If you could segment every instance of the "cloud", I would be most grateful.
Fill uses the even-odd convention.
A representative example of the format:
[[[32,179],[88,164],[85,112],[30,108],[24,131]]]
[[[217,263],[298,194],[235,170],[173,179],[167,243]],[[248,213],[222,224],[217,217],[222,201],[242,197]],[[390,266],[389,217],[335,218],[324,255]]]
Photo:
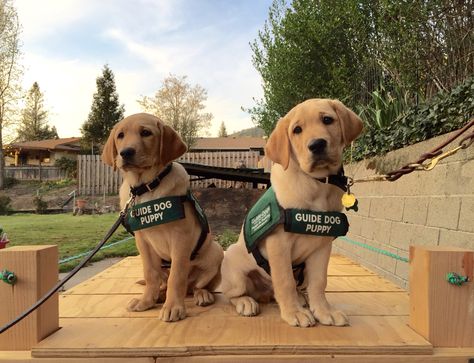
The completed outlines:
[[[17,0],[15,4],[21,24],[23,25],[22,38],[25,41],[31,41],[37,39],[45,38],[55,32],[61,31],[61,29],[68,28],[75,25],[77,22],[93,13],[95,8],[94,2],[87,2],[80,0],[22,0]]]
[[[45,107],[49,112],[49,120],[52,125],[56,126],[61,137],[77,136],[80,134],[79,129],[81,125],[86,119],[92,100],[92,96],[95,91],[95,80],[102,66],[98,64],[85,64],[77,60],[71,60],[51,57],[45,58],[41,55],[29,53],[25,55],[26,65],[26,69],[23,84],[25,90],[29,89],[36,80],[45,97]]]
[[[239,10],[246,4],[222,3],[217,4],[203,0],[197,4],[191,1],[145,0],[135,1],[115,0],[91,1],[69,0],[18,0],[16,3],[24,30],[24,57],[25,69],[24,86],[26,90],[36,80],[45,94],[46,107],[50,109],[50,118],[62,137],[79,135],[79,128],[86,119],[92,102],[96,77],[100,75],[104,64],[108,63],[115,75],[120,102],[125,104],[126,114],[139,112],[140,108],[136,101],[143,95],[151,95],[159,88],[164,77],[171,73],[178,75],[187,75],[189,83],[202,85],[209,92],[205,110],[215,116],[209,133],[216,135],[221,122],[224,121],[229,132],[253,126],[249,115],[241,111],[241,106],[253,105],[252,97],[261,97],[260,77],[251,64],[251,53],[248,43],[254,38],[263,20],[249,16],[257,5],[247,6],[251,9]]]

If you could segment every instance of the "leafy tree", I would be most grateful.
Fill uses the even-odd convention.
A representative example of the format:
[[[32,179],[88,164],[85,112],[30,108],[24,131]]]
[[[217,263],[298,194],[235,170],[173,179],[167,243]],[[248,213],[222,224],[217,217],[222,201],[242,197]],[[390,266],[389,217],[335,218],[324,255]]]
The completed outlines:
[[[123,118],[124,112],[124,105],[119,105],[119,98],[115,84],[114,75],[111,69],[106,64],[103,69],[102,75],[96,79],[97,91],[93,96],[93,100],[91,108],[87,121],[83,124],[81,129],[83,137],[82,141],[86,147],[92,144],[102,144],[106,141],[111,130],[116,123]]]
[[[221,137],[226,137],[228,136],[226,128],[224,122],[222,121],[219,131],[218,136]]]
[[[254,65],[263,78],[264,98],[249,110],[254,121],[268,133],[272,130],[276,121],[295,105],[305,99],[316,97],[325,97],[346,98],[354,95],[354,83],[360,83],[360,76],[364,67],[363,58],[359,58],[357,50],[367,48],[366,41],[370,33],[370,24],[364,24],[362,7],[357,0],[343,1],[315,0],[293,0],[289,9],[285,0],[275,0],[269,11],[269,16],[263,28],[258,34],[258,38],[251,44]]]
[[[4,188],[5,177],[4,166],[5,161],[4,159],[3,146],[5,134],[5,130],[12,124],[17,102],[19,98],[21,71],[18,62],[20,56],[19,37],[20,27],[16,10],[13,5],[11,0],[0,0],[0,189]]]
[[[207,99],[207,91],[199,85],[190,85],[186,80],[187,76],[178,76],[170,75],[164,79],[160,89],[155,94],[153,97],[143,96],[142,99],[137,101],[145,111],[154,114],[177,131],[189,147],[193,145],[200,131],[209,127],[211,121],[213,117],[211,113],[202,112],[205,107],[204,103]]]
[[[37,82],[34,82],[26,97],[26,105],[22,112],[22,117],[21,122],[17,131],[17,141],[23,141],[42,140],[59,138],[55,126],[51,127],[47,124],[48,112],[44,109],[43,100],[43,95]]]
[[[324,0],[274,0],[264,26],[251,46],[254,65],[262,77],[264,94],[262,99],[256,101],[255,105],[247,110],[256,124],[264,129],[267,134],[271,132],[277,120],[296,104],[311,97],[324,97],[339,98],[352,107],[370,104],[373,93],[382,86],[389,93],[400,92],[407,97],[409,104],[419,103],[419,97],[428,99],[441,90],[449,90],[470,77],[474,72],[474,22],[472,1],[454,0],[429,0],[408,2],[404,0],[383,1],[361,0],[346,0],[342,1]]]

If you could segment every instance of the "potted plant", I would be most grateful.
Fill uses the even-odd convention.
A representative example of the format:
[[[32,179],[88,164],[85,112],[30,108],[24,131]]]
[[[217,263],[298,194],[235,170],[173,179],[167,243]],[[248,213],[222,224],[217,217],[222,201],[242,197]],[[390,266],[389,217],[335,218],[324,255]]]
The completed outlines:
[[[2,227],[0,225],[0,249],[2,249],[6,247],[6,246],[9,242],[7,235],[4,231]]]

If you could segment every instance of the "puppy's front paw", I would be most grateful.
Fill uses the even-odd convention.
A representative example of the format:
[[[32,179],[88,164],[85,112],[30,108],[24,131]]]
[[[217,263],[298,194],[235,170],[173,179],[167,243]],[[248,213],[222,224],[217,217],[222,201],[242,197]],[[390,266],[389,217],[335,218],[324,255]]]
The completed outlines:
[[[235,307],[238,314],[244,316],[254,316],[258,314],[259,312],[259,304],[252,298],[248,296],[240,296],[242,297],[232,298],[231,300]]]
[[[311,309],[314,316],[320,323],[324,325],[345,326],[349,325],[349,320],[347,316],[343,312],[338,310],[318,309]]]
[[[308,327],[316,325],[316,320],[309,309],[303,308],[302,307],[295,310],[286,312],[282,311],[281,316],[286,322],[292,326],[303,327]]]
[[[147,310],[152,308],[155,307],[155,302],[151,301],[147,301],[140,299],[135,298],[131,300],[127,306],[127,310],[133,312],[139,312]]]
[[[196,305],[201,306],[206,306],[214,303],[214,296],[212,293],[205,289],[195,289],[194,292],[194,300]]]
[[[159,318],[163,321],[168,322],[172,322],[184,319],[186,316],[186,311],[184,305],[169,305],[165,303],[160,311]]]

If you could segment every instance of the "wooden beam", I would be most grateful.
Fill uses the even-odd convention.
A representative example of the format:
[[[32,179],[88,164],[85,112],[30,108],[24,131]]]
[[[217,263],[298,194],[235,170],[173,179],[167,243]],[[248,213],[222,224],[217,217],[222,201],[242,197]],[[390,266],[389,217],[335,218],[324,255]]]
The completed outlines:
[[[5,269],[15,273],[17,280],[13,286],[0,280],[0,327],[8,323],[30,307],[58,282],[58,253],[57,246],[45,245],[43,246],[18,246],[0,250],[0,271]],[[39,308],[16,325],[0,335],[0,350],[27,350],[58,329],[59,324],[58,311],[58,295],[55,294]]]
[[[473,281],[474,257],[474,251],[456,248],[417,246],[410,246],[410,314],[409,325],[416,331],[437,347],[474,347],[474,285]],[[470,282],[457,286],[449,283],[446,279],[446,274],[453,272],[468,277]]]

